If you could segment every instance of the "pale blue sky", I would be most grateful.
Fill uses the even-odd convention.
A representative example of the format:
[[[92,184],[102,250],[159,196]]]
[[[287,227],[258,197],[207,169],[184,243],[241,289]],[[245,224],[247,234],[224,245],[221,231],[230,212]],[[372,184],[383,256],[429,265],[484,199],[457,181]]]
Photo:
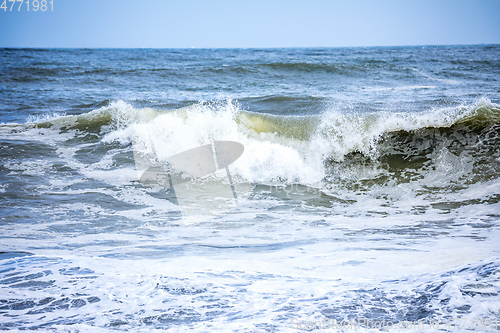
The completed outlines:
[[[7,0],[8,11],[0,10],[0,47],[110,47],[143,48],[236,47],[324,47],[468,44],[500,43],[500,0],[370,0],[329,1],[323,0],[253,0],[249,1],[197,0],[168,1],[154,0],[53,0],[54,12],[27,12],[24,5],[18,13],[19,2],[15,3],[14,10],[10,12],[10,4]]]

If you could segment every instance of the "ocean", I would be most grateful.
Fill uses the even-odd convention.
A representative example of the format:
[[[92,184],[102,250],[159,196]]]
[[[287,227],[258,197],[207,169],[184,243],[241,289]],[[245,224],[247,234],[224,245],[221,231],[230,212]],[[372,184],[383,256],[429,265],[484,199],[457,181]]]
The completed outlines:
[[[493,45],[454,46],[257,49],[0,49],[0,329],[57,332],[213,332],[389,331],[406,332],[500,332],[500,45]]]

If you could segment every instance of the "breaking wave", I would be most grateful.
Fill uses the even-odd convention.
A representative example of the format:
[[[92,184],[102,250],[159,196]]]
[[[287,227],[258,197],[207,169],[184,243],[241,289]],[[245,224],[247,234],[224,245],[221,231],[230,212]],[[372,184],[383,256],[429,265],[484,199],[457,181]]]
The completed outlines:
[[[403,182],[419,179],[430,172],[454,173],[454,181],[463,180],[471,182],[496,178],[500,172],[497,149],[500,143],[500,107],[484,97],[474,105],[435,109],[426,112],[348,113],[330,110],[318,115],[292,116],[266,114],[244,111],[235,101],[202,102],[178,109],[165,111],[151,108],[136,108],[122,100],[81,115],[55,115],[23,124],[27,128],[51,128],[62,132],[75,131],[97,134],[103,142],[117,142],[123,145],[133,144],[134,151],[143,154],[156,154],[159,161],[180,152],[218,140],[238,141],[244,145],[246,151],[233,167],[237,180],[262,183],[277,182],[289,184],[299,183],[309,185],[323,182],[348,184],[366,179],[380,183],[392,180]]]

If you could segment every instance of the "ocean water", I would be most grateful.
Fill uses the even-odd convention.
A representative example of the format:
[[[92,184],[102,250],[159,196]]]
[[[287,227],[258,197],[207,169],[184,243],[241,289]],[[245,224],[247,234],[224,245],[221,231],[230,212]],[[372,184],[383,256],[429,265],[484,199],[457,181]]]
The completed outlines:
[[[372,48],[211,49],[0,49],[0,330],[93,332],[216,331],[231,332],[368,331],[429,332],[500,331],[500,45]],[[173,163],[183,157],[186,168],[198,165],[206,174],[187,178]],[[229,150],[228,142],[236,142],[244,148],[241,156]],[[208,159],[217,160],[214,170],[207,167]],[[206,158],[199,147],[208,147]]]

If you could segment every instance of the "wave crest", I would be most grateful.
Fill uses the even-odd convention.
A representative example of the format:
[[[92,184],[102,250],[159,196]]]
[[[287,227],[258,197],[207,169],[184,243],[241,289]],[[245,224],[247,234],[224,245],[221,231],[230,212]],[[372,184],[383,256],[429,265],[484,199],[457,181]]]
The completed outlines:
[[[235,174],[243,181],[260,182],[280,181],[290,183],[314,184],[332,176],[342,174],[337,165],[369,164],[377,168],[382,165],[385,173],[399,173],[399,178],[409,169],[420,170],[432,168],[432,157],[444,149],[455,156],[471,156],[482,163],[491,163],[490,159],[495,157],[495,147],[499,145],[498,130],[500,122],[500,107],[483,97],[475,105],[436,109],[421,113],[342,113],[335,110],[326,111],[319,115],[301,116],[289,116],[255,113],[243,110],[236,101],[226,100],[214,102],[202,102],[178,109],[166,111],[149,108],[135,108],[126,102],[118,101],[87,113],[39,120],[25,125],[30,126],[52,128],[63,131],[77,130],[98,133],[105,142],[117,141],[123,144],[132,144],[143,154],[157,154],[159,159],[165,159],[180,152],[218,140],[238,141],[245,146],[245,153],[233,166]],[[350,168],[351,179],[359,179],[361,175]],[[482,173],[478,168],[473,169],[474,173]]]

